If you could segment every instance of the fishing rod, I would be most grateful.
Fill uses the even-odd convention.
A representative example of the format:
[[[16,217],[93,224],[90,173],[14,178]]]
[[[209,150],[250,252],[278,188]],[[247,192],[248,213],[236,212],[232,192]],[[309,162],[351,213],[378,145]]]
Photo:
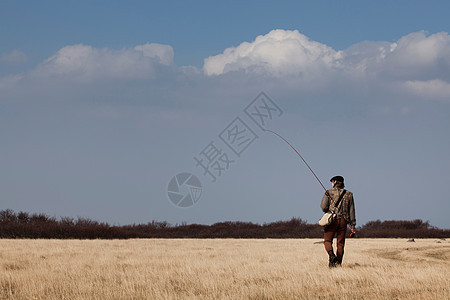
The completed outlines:
[[[280,138],[292,148],[295,152],[301,159],[308,168],[313,175],[322,187],[324,190],[329,199],[332,200],[332,197],[329,195],[327,190],[322,183],[315,173],[309,165],[301,155],[287,140],[277,133],[271,130],[265,129],[262,130],[266,131],[271,132]]]
[[[311,172],[322,187],[324,189],[325,193],[330,200],[331,201],[333,201],[332,197],[331,197],[326,189],[320,180],[316,175],[309,165],[301,155],[287,140],[277,133],[273,131],[267,129],[263,129],[263,131],[267,131],[272,133],[279,137],[280,138],[290,146],[301,159]],[[356,233],[354,230],[353,228],[351,233],[349,237],[351,238],[355,237]]]

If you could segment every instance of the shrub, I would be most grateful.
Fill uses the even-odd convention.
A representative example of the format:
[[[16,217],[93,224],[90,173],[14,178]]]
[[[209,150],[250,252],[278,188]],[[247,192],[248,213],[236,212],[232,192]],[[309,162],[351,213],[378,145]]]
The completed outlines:
[[[323,238],[323,228],[316,224],[309,224],[299,218],[293,218],[288,221],[278,221],[261,225],[249,222],[234,221],[220,222],[212,225],[190,224],[183,223],[179,225],[173,226],[167,222],[161,222],[153,221],[146,224],[114,226],[85,218],[78,217],[76,220],[72,218],[64,217],[58,220],[41,213],[31,215],[25,212],[14,213],[11,209],[0,211],[0,238],[44,238],[67,239],[117,239],[140,238]],[[450,230],[439,229],[430,225],[428,221],[417,220],[407,221],[383,221],[377,220],[369,222],[357,229],[359,237],[366,238],[439,238],[450,237]]]

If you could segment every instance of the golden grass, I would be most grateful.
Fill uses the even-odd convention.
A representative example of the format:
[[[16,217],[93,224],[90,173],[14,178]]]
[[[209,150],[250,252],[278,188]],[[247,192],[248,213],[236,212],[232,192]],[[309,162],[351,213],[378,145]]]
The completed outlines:
[[[327,255],[319,239],[263,239],[259,240],[235,239],[141,239],[130,240],[0,240],[0,298],[5,299],[450,299],[450,241],[423,238],[411,244],[404,239],[347,239],[343,267],[329,270],[327,263]]]

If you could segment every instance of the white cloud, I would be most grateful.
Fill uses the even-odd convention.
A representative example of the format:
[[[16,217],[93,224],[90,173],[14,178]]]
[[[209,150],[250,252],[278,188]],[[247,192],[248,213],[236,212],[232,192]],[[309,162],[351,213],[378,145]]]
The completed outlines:
[[[438,99],[448,102],[450,102],[450,83],[448,83],[438,79],[434,80],[422,81],[405,81],[404,86],[407,90],[415,95],[425,98]]]
[[[249,72],[268,73],[277,76],[281,76],[311,72],[315,73],[319,69],[327,68],[331,67],[336,58],[337,53],[331,48],[323,44],[311,40],[307,37],[296,30],[292,31],[282,30],[273,30],[267,34],[259,36],[251,43],[245,42],[236,47],[227,48],[222,54],[206,58],[204,62],[204,72],[208,75],[218,75],[233,71],[245,70]]]
[[[408,80],[415,79],[419,80],[430,79],[434,79],[438,77],[450,75],[450,38],[448,34],[444,32],[434,34],[427,37],[424,31],[409,34],[401,38],[396,42],[392,43],[384,42],[371,42],[367,41],[353,45],[347,49],[342,51],[342,59],[340,59],[340,65],[349,72],[355,72],[356,74],[366,76],[373,75],[390,80]]]
[[[206,58],[204,62],[203,71],[208,76],[225,74],[234,71],[239,71],[258,76],[263,75],[275,78],[281,78],[292,83],[300,89],[332,92],[338,88],[346,90],[359,89],[359,86],[390,89],[394,87],[407,90],[421,96],[433,98],[447,97],[450,78],[450,36],[444,32],[428,35],[422,31],[409,34],[392,43],[367,41],[356,44],[344,50],[336,51],[328,46],[312,40],[297,31],[281,30],[274,30],[265,35],[259,36],[252,42],[244,42],[236,47],[227,48],[222,54]]]
[[[174,66],[174,53],[172,47],[168,45],[149,43],[119,50],[104,48],[100,49],[81,44],[64,47],[37,66],[34,70],[18,75],[10,75],[0,78],[1,96],[27,93],[32,94],[38,90],[44,93],[60,90],[62,94],[68,85],[77,90],[77,84],[89,83],[92,89],[104,92],[105,85],[99,86],[105,81],[109,87],[142,79],[145,83],[141,90],[133,88],[144,97],[141,91],[177,89],[182,94],[183,87],[189,88],[198,87],[228,91],[231,86],[239,85],[246,89],[248,85],[289,91],[305,95],[342,93],[354,97],[361,92],[384,91],[391,93],[393,89],[429,99],[448,97],[448,85],[450,81],[450,36],[444,32],[428,35],[423,31],[409,34],[392,43],[367,41],[356,44],[344,50],[337,51],[326,45],[310,39],[296,30],[291,31],[278,29],[257,37],[253,42],[243,42],[238,46],[225,49],[222,54],[205,58],[203,72],[193,67],[186,66],[178,67]],[[7,57],[20,57],[19,52],[12,51]],[[116,83],[109,86],[111,80]]]
[[[133,50],[140,51],[143,53],[144,57],[155,58],[162,64],[167,65],[169,65],[173,64],[174,53],[172,48],[171,46],[153,43],[147,43],[147,44],[135,46]]]
[[[381,65],[383,65],[386,58],[391,52],[394,47],[391,43],[385,42],[379,42],[366,41],[353,45],[345,50],[339,51],[340,54],[337,60],[336,64],[349,73],[360,76],[368,74],[378,70]]]
[[[396,46],[393,50],[393,56],[398,65],[412,66],[429,66],[436,62],[441,58],[448,60],[450,57],[450,40],[448,34],[443,32],[431,35],[428,38],[423,31],[420,32],[412,33],[402,38],[395,44]]]
[[[274,30],[265,35],[259,36],[251,43],[245,42],[237,47],[228,48],[221,54],[209,57],[205,59],[203,70],[208,75],[220,75],[232,71],[243,70],[248,73],[264,73],[276,77],[300,74],[304,76],[321,76],[333,70],[339,72],[338,76],[347,75],[364,76],[374,74],[382,77],[387,75],[391,78],[408,80],[415,79],[435,79],[441,76],[450,77],[450,36],[444,32],[438,33],[428,36],[423,31],[409,34],[403,37],[394,43],[384,42],[363,42],[352,46],[345,50],[336,51],[326,45],[311,40],[296,30],[292,31],[284,30]]]
[[[386,58],[384,65],[385,73],[397,78],[410,80],[414,79],[419,80],[429,80],[436,79],[440,77],[445,77],[450,78],[450,37],[446,32],[437,33],[426,37],[425,31],[420,32],[412,33],[405,36],[398,40],[398,42],[392,44],[392,50]]]
[[[131,79],[142,78],[147,78],[154,75],[156,65],[173,65],[173,48],[167,45],[155,44],[148,44],[137,46],[131,49],[113,50],[107,48],[97,49],[90,46],[79,44],[80,45],[66,46],[42,63],[33,71],[31,75],[38,78],[50,78],[63,77],[67,76],[73,79],[89,80],[107,78]]]
[[[99,49],[88,45],[79,44],[64,47],[30,71],[21,74],[4,76],[0,78],[0,98],[23,97],[33,97],[38,94],[66,98],[70,95],[85,93],[89,95],[98,94],[106,94],[110,97],[115,94],[114,89],[121,91],[119,86],[125,86],[128,82],[139,81],[143,82],[154,81],[152,86],[164,86],[165,81],[169,80],[176,69],[173,62],[174,53],[172,46],[150,43],[129,48],[118,50],[106,48]],[[82,89],[78,88],[80,84],[90,86]]]
[[[18,50],[14,50],[9,53],[5,53],[1,55],[0,56],[0,62],[3,63],[22,63],[26,62],[28,58],[27,57],[24,53]]]

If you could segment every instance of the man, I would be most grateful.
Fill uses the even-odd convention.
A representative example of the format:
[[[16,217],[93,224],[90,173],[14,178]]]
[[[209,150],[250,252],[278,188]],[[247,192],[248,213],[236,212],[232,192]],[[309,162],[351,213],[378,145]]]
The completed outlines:
[[[321,209],[325,212],[334,210],[336,205],[337,218],[329,225],[325,226],[324,231],[324,245],[329,257],[329,267],[341,266],[344,251],[345,241],[345,237],[347,229],[347,225],[349,225],[353,234],[355,234],[355,224],[356,226],[355,209],[353,195],[351,192],[344,189],[344,178],[341,176],[334,176],[330,181],[332,184],[332,189],[327,190],[321,201]],[[337,236],[337,251],[335,256],[332,244],[335,233]],[[331,196],[332,202],[330,199]]]

